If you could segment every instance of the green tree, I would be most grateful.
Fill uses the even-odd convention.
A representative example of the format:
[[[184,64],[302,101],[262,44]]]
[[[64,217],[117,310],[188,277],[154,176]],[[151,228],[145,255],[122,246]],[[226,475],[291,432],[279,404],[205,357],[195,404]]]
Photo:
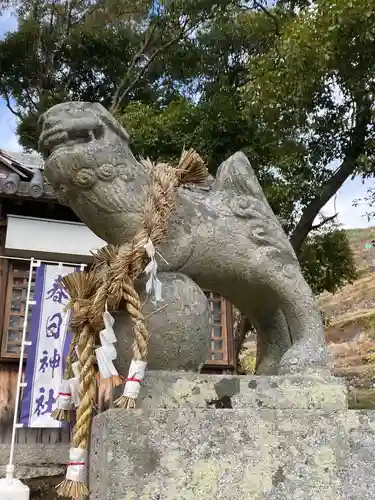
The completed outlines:
[[[151,103],[154,114],[150,110],[150,102],[138,106],[134,116],[132,107],[124,109],[122,121],[137,136],[135,148],[144,154],[148,144],[142,144],[144,128],[148,129],[147,141],[157,143],[166,157],[175,158],[181,144],[194,145],[205,157],[213,174],[223,158],[242,148],[249,156],[274,209],[287,223],[285,227],[298,255],[305,238],[313,227],[315,217],[351,174],[373,175],[373,92],[374,46],[372,41],[374,8],[371,1],[332,2],[320,0],[313,9],[303,9],[309,2],[279,2],[273,10],[235,9],[227,10],[224,16],[217,17],[196,33],[196,37],[179,46],[177,53],[166,61],[163,71],[173,76],[174,84],[183,88],[185,100],[178,98],[172,114],[167,106]],[[176,120],[178,102],[182,110],[188,108],[191,127],[185,125],[182,130]],[[163,136],[163,123],[177,134]],[[158,153],[154,147],[148,151],[153,156]],[[181,57],[188,53],[181,68]],[[142,112],[148,125],[143,125]],[[297,14],[295,7],[303,8]],[[200,97],[198,102],[194,98],[198,93]]]
[[[324,291],[328,291],[333,293],[347,282],[352,282],[357,278],[357,274],[354,259],[352,252],[348,251],[349,245],[348,239],[345,231],[336,229],[332,230],[326,228],[323,232],[310,234],[303,243],[300,255],[300,261],[303,273],[314,293],[318,295]]]
[[[370,0],[340,0],[333,2],[329,0],[317,0],[310,8],[301,10],[298,15],[288,15],[280,6],[272,11],[279,21],[279,36],[275,37],[264,52],[251,59],[249,72],[250,80],[242,91],[248,105],[243,108],[245,113],[252,113],[273,133],[275,149],[272,154],[275,158],[279,157],[278,148],[284,149],[282,164],[274,161],[274,166],[288,185],[298,186],[299,193],[294,193],[296,216],[290,236],[294,249],[299,253],[318,213],[348,178],[357,174],[374,175],[374,136],[375,4]]]
[[[332,291],[354,277],[353,258],[345,235],[330,218],[324,218],[314,227],[314,221],[321,209],[349,176],[359,173],[372,175],[373,92],[374,46],[373,42],[374,8],[370,0],[335,1],[319,0],[311,8],[309,0],[279,0],[274,8],[268,8],[260,1],[168,0],[156,7],[154,1],[106,0],[31,0],[17,2],[19,29],[0,42],[0,65],[2,69],[0,92],[19,119],[19,136],[24,147],[35,148],[37,139],[36,123],[40,113],[53,104],[67,100],[99,101],[116,115],[131,133],[132,146],[137,154],[168,161],[177,159],[183,146],[194,146],[205,158],[213,174],[224,158],[241,148],[249,157],[274,211],[281,219],[299,257],[304,274],[315,292]],[[240,323],[243,335],[247,323],[243,317]]]
[[[20,119],[19,132],[21,143],[28,148],[36,148],[37,140],[36,124],[39,114],[52,105],[68,99],[73,100],[99,101],[116,115],[129,101],[152,102],[169,98],[165,75],[157,69],[161,60],[174,50],[175,46],[191,36],[196,29],[225,8],[229,1],[191,0],[172,0],[160,3],[157,9],[153,0],[143,0],[136,2],[128,0],[31,0],[18,2],[18,30],[7,35],[4,41],[0,42],[0,65],[3,74],[0,86],[0,94],[6,99],[9,109]],[[11,106],[11,98],[17,103]]]
[[[326,17],[327,5],[321,1],[313,12],[303,10],[307,2],[279,1],[274,9],[266,9],[261,2],[227,2],[172,0],[155,9],[153,1],[145,0],[140,2],[87,0],[57,1],[34,0],[18,2],[19,29],[0,43],[0,64],[4,72],[0,87],[1,93],[20,120],[19,131],[22,144],[35,149],[37,137],[36,122],[39,114],[51,105],[68,99],[98,101],[113,111],[131,133],[135,153],[167,160],[177,159],[183,146],[195,146],[205,158],[213,174],[223,159],[240,148],[248,154],[274,211],[284,221],[283,225],[299,252],[302,244],[295,244],[297,233],[312,205],[333,175],[330,163],[344,149],[345,135],[336,133],[347,127],[347,117],[334,100],[326,98],[332,86],[327,78],[326,58],[315,59],[318,48],[328,44],[323,27],[331,27]],[[304,72],[315,71],[311,79],[299,83],[300,72],[295,69],[295,52],[300,53]],[[313,227],[314,216],[309,223],[304,239]],[[10,97],[17,101],[13,109]],[[337,265],[332,253],[332,266]],[[317,42],[310,48],[310,39]],[[347,14],[343,24],[350,22]]]

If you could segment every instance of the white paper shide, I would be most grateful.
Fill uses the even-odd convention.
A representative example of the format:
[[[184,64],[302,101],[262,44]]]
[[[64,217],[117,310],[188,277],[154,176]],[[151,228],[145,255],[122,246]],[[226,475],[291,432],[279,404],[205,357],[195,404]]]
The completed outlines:
[[[113,327],[114,319],[108,310],[106,304],[106,309],[103,315],[104,329],[100,331],[99,335],[101,346],[95,352],[101,379],[105,379],[118,376],[118,372],[113,363],[113,362],[117,357],[117,351],[114,344],[117,342]]]
[[[144,379],[147,363],[143,361],[139,360],[132,360],[130,366],[129,371],[124,390],[123,396],[128,397],[133,399],[137,399],[140,389],[140,385],[143,379]]]
[[[145,274],[149,276],[149,277],[146,283],[146,292],[150,295],[153,302],[158,302],[162,300],[162,285],[161,281],[157,278],[157,272],[158,266],[155,257],[156,252],[153,244],[150,238],[144,246],[144,247],[150,260],[144,270]]]

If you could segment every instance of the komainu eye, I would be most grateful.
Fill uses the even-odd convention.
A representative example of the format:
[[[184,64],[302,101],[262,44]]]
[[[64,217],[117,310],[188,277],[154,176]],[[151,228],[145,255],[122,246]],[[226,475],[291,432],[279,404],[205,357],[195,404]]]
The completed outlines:
[[[107,164],[100,166],[97,170],[97,175],[99,179],[104,180],[109,180],[113,179],[115,175],[115,171],[113,166],[109,164]]]
[[[79,186],[84,188],[88,188],[93,187],[96,181],[96,177],[92,169],[84,168],[79,171],[76,176],[73,180],[74,183]]]
[[[118,173],[119,177],[125,182],[130,182],[134,180],[135,179],[135,175],[131,167],[125,164],[119,164],[118,166],[117,164]]]

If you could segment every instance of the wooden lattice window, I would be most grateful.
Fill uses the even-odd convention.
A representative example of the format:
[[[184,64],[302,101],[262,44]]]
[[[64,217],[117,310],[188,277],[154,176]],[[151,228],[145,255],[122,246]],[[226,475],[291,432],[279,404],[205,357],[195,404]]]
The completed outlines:
[[[4,305],[2,330],[1,353],[1,358],[19,358],[25,312],[29,270],[29,262],[13,260],[3,260],[0,264],[0,303]],[[209,292],[205,292],[210,303],[211,313],[211,343],[209,356],[206,365],[233,366],[233,352],[232,309],[230,303],[219,295]],[[35,275],[34,271],[30,299],[33,301]],[[31,312],[31,307],[29,313],[28,330],[30,324]]]
[[[4,261],[4,278],[3,295],[5,298],[2,330],[1,357],[6,358],[18,358],[20,354],[23,327],[25,315],[26,302],[29,272],[29,262],[13,260]],[[30,300],[33,300],[35,273],[34,271],[33,277]],[[29,313],[28,330],[30,325],[31,313],[31,307]]]
[[[209,358],[205,364],[212,365],[224,365],[229,367],[233,366],[233,350],[232,346],[233,342],[232,312],[232,308],[229,302],[219,295],[209,292],[205,292],[210,304],[211,314],[211,342]]]

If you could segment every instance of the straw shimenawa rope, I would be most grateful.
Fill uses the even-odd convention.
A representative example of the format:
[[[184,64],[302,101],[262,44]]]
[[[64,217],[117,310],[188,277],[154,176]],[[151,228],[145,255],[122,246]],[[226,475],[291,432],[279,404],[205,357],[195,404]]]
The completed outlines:
[[[203,160],[194,150],[182,151],[178,167],[174,168],[168,164],[153,164],[149,159],[140,161],[149,171],[151,181],[146,194],[142,226],[131,243],[118,247],[108,245],[97,252],[94,256],[96,265],[90,273],[77,272],[63,278],[62,282],[71,297],[70,306],[72,310],[72,328],[79,332],[78,345],[80,368],[80,383],[79,387],[80,403],[77,412],[77,422],[73,431],[72,448],[86,449],[92,418],[96,392],[94,364],[95,360],[94,347],[95,334],[103,324],[102,316],[108,303],[113,311],[118,309],[121,303],[125,302],[127,311],[130,315],[135,339],[133,346],[133,360],[146,362],[148,349],[149,335],[142,310],[142,304],[134,286],[134,282],[144,270],[148,256],[145,246],[150,240],[154,246],[161,243],[167,233],[170,216],[175,206],[176,189],[181,184],[189,182],[198,184],[206,181],[208,172]],[[57,488],[58,495],[80,500],[88,494],[87,483],[65,479]],[[117,405],[126,408],[135,408],[135,399],[123,396],[116,401]]]
[[[76,272],[62,278],[62,283],[70,297],[70,307],[72,311],[71,323],[74,330],[80,332],[78,336],[78,357],[80,372],[78,391],[80,398],[77,414],[76,424],[73,431],[72,442],[72,448],[79,448],[86,451],[89,437],[95,402],[96,388],[95,356],[94,352],[95,342],[95,326],[90,319],[91,299],[97,288],[97,278],[94,272]],[[57,487],[58,496],[69,497],[75,500],[80,500],[86,497],[89,492],[86,482],[66,479]]]
[[[150,239],[154,246],[159,245],[167,234],[169,220],[175,206],[176,188],[181,184],[187,182],[201,183],[207,180],[208,172],[202,159],[192,148],[190,150],[182,153],[178,167],[174,168],[167,164],[160,164],[154,165],[149,159],[140,161],[148,170],[151,178],[151,182],[146,195],[142,228],[136,235],[130,245],[125,245],[120,248],[116,259],[111,267],[111,283],[109,287],[109,295],[125,301],[127,310],[131,318],[135,340],[133,347],[133,360],[146,362],[147,358],[149,335],[142,310],[142,305],[139,296],[134,287],[134,282],[143,271],[147,255],[145,245]],[[127,396],[122,396],[115,402],[117,406],[124,408],[135,408],[135,399]]]
[[[78,341],[78,332],[74,331],[70,345],[69,352],[66,361],[66,365],[63,378],[65,380],[69,380],[73,375],[72,368],[73,360],[76,358],[75,347]],[[72,410],[63,409],[56,407],[54,411],[50,414],[52,418],[58,421],[71,421],[71,416]]]

